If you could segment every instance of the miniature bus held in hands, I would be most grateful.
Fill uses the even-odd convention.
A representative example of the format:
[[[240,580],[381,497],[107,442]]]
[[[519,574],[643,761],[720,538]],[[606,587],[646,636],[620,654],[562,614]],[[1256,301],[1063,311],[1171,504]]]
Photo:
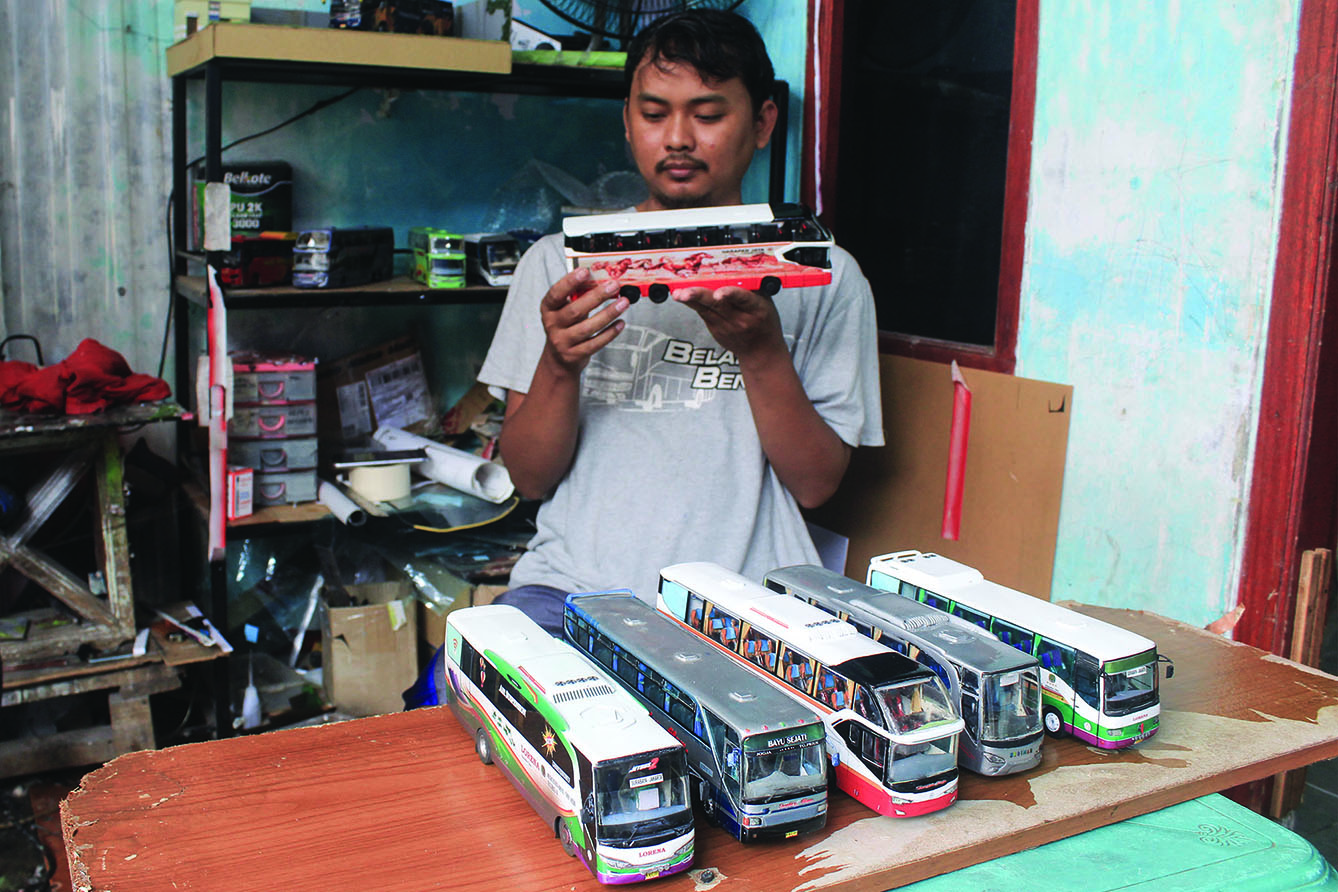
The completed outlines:
[[[693,862],[694,825],[685,748],[647,715],[646,709],[568,644],[553,637],[516,608],[506,605],[490,605],[454,610],[447,619],[444,654],[447,702],[473,738],[481,762],[497,764],[570,853],[578,857],[601,883],[629,883],[683,871]]]
[[[822,566],[800,565],[768,571],[763,584],[774,591],[799,598],[853,625],[858,631],[933,670],[943,682],[966,727],[960,742],[959,765],[985,776],[999,776],[1028,770],[1040,764],[1043,738],[1039,665],[1035,657],[1013,649],[982,628],[923,604],[859,583]]]
[[[676,564],[662,569],[657,607],[753,669],[780,679],[819,711],[827,728],[827,743],[839,788],[882,815],[897,817],[922,815],[944,808],[956,801],[958,784],[957,743],[964,724],[953,709],[941,681],[931,670],[860,634],[853,626],[795,598],[780,595],[712,562]]]
[[[465,269],[466,255],[462,235],[442,229],[424,226],[414,226],[408,232],[408,242],[412,255],[411,278],[429,288],[436,289],[459,288],[465,285]]]
[[[874,556],[869,563],[867,581],[870,586],[893,592],[961,618],[990,632],[1006,644],[1039,659],[1041,670],[1044,727],[1052,735],[1070,734],[1091,745],[1109,750],[1133,745],[1155,734],[1159,726],[1158,663],[1167,662],[1167,679],[1174,674],[1170,659],[1159,655],[1154,642],[1138,634],[984,579],[978,570],[937,554],[908,550]]]
[[[674,289],[691,286],[714,288],[733,286],[774,296],[780,289],[830,284],[832,237],[825,228],[800,205],[754,204],[707,208],[608,214],[567,217],[563,223],[568,271],[587,267],[596,282],[611,278],[621,283],[620,294],[633,303],[644,294],[657,303],[665,301]]]
[[[706,814],[740,841],[793,837],[825,826],[827,807],[827,761],[824,726],[817,713],[786,692],[779,683],[753,673],[626,590],[568,595],[564,612],[564,630],[567,641],[620,681],[630,694],[647,707],[652,717],[687,746],[690,769],[698,783],[699,799]]]

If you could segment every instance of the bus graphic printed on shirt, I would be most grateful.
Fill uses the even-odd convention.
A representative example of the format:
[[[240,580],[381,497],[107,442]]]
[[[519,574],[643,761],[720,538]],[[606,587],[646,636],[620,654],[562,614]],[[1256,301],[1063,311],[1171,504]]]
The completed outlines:
[[[516,608],[506,605],[488,605],[452,611],[447,621],[444,653],[445,699],[474,740],[477,753],[485,764],[496,763],[569,853],[579,858],[601,883],[629,883],[679,872],[691,865],[694,849],[694,827],[685,748],[650,718],[644,707],[571,646],[553,637]]]
[[[1167,678],[1174,673],[1169,659],[1158,654],[1155,643],[1146,637],[985,579],[978,570],[937,554],[906,550],[872,557],[866,579],[872,587],[897,593],[961,618],[991,632],[1004,643],[1040,660],[1043,691],[1043,719],[1046,730],[1055,736],[1068,733],[1093,746],[1109,749],[1131,746],[1157,733],[1160,719],[1158,664],[1168,663]]]

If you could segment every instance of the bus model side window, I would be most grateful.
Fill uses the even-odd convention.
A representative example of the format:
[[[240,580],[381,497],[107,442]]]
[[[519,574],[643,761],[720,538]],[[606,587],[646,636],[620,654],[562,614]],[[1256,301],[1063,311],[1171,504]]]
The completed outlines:
[[[918,600],[918,595],[921,590],[912,584],[904,580],[900,581],[899,592],[902,596],[912,600]]]
[[[707,626],[703,630],[711,637],[730,650],[737,650],[738,636],[740,621],[713,605],[709,605],[707,612]]]
[[[1043,669],[1062,675],[1067,675],[1073,672],[1075,660],[1075,654],[1072,649],[1042,637],[1041,636],[1035,655],[1038,659]]]
[[[691,627],[699,631],[703,630],[703,622],[705,614],[705,607],[703,599],[699,596],[691,593],[688,600],[689,605],[687,619],[687,624]]]
[[[844,677],[827,667],[819,665],[818,670],[815,698],[835,711],[845,708],[849,704],[848,683]]]
[[[922,595],[922,601],[927,605],[943,611],[948,612],[950,608],[950,604],[948,600],[926,589],[921,589]]]
[[[813,662],[808,658],[794,651],[788,647],[783,647],[781,656],[782,679],[793,687],[807,694],[810,693],[814,672]]]
[[[777,658],[777,646],[775,641],[754,626],[750,628],[744,638],[742,654],[750,661],[775,674]]]
[[[1025,653],[1034,654],[1034,634],[996,618],[992,621],[990,630],[1003,642]]]
[[[645,678],[642,692],[647,700],[662,713],[667,713],[666,696],[662,679],[657,674],[648,674]]]
[[[955,615],[983,629],[988,629],[989,623],[988,617],[980,613],[965,607],[960,604],[954,604],[951,612]]]
[[[856,714],[877,726],[881,727],[884,723],[873,696],[869,689],[862,685],[856,685],[853,696],[853,707]]]

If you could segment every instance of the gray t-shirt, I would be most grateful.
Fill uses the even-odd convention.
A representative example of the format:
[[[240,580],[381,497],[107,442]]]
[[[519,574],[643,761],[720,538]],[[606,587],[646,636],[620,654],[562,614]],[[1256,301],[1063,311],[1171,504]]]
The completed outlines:
[[[510,575],[512,587],[540,582],[569,592],[627,588],[644,597],[655,595],[660,567],[683,561],[713,561],[755,579],[778,566],[819,561],[797,504],[765,460],[735,358],[718,345],[694,310],[670,300],[659,305],[643,298],[624,312],[625,330],[591,359],[582,376],[579,441],[572,467],[537,513],[537,532]],[[774,299],[802,385],[823,419],[848,445],[883,445],[874,308],[869,285],[850,254],[838,248],[833,253],[833,285],[782,290]],[[543,237],[522,256],[479,379],[500,397],[503,390],[527,393],[545,341],[538,304],[550,285],[566,272],[561,234]]]

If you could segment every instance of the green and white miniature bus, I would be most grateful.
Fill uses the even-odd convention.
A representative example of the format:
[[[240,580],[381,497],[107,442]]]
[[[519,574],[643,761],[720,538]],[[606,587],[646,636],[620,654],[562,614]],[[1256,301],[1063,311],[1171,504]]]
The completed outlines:
[[[465,264],[466,258],[463,235],[438,228],[419,226],[409,229],[408,240],[413,259],[411,276],[414,280],[434,289],[458,288],[465,286]]]
[[[684,871],[694,859],[694,826],[685,747],[651,719],[645,708],[568,643],[554,638],[514,606],[488,605],[452,611],[446,624],[444,658],[446,701],[474,740],[481,761],[499,766],[570,854],[579,858],[601,883],[629,883]]]
[[[1168,679],[1174,672],[1169,659],[1159,655],[1152,639],[985,579],[980,571],[938,554],[907,550],[872,557],[867,572],[867,585],[907,597],[961,618],[991,632],[1004,643],[1040,660],[1043,720],[1047,732],[1057,736],[1068,733],[1098,748],[1115,749],[1133,745],[1155,734],[1160,722],[1158,663],[1166,662]]]

